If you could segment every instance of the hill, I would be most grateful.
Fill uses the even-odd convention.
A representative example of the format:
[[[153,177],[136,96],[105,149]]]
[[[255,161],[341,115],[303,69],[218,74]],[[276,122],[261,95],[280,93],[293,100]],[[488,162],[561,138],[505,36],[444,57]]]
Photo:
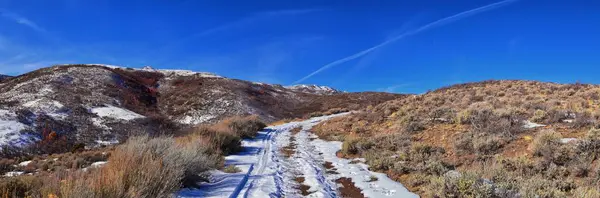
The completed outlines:
[[[303,90],[288,89],[282,86],[226,78],[210,73],[181,70],[158,70],[148,67],[137,69],[106,65],[57,65],[0,81],[0,145],[8,145],[20,147],[42,142],[53,142],[50,147],[32,149],[31,152],[54,152],[51,150],[68,150],[78,145],[95,146],[120,142],[133,135],[147,134],[151,135],[174,134],[198,124],[213,123],[227,117],[238,115],[259,115],[263,121],[269,122],[287,118],[305,117],[315,113],[323,113],[333,109],[342,110],[353,110],[404,96],[403,95],[382,93],[314,93]]]
[[[584,193],[597,193],[598,189],[593,185],[600,174],[597,164],[600,138],[596,125],[600,116],[600,86],[587,84],[561,84],[530,81],[503,80],[461,84],[443,88],[427,93],[389,101],[347,116],[333,119],[317,126],[314,131],[322,137],[344,141],[344,149],[337,154],[350,158],[358,156],[366,158],[372,170],[384,172],[425,197],[461,197],[465,196],[498,197],[582,197],[589,197]],[[586,194],[593,197],[598,194]]]

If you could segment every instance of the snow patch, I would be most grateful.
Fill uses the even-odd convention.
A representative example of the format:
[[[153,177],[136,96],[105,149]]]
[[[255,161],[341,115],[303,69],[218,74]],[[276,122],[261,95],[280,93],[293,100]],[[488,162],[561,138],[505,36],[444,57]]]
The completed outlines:
[[[118,144],[120,142],[117,140],[107,140],[109,141],[101,140],[96,140],[97,145],[98,144],[107,146],[112,145]]]
[[[298,91],[306,93],[325,94],[331,94],[341,92],[337,90],[327,86],[311,85],[306,85],[300,84],[302,85],[285,86],[285,88],[292,90]]]
[[[81,169],[84,171],[86,171],[91,168],[93,169],[94,168],[99,168],[103,166],[107,163],[109,162],[103,161],[98,161],[100,162],[95,162],[93,163],[88,167]]]
[[[537,128],[538,127],[543,127],[547,125],[545,125],[534,123],[528,120],[527,120],[525,121],[524,122],[523,127],[527,129]]]
[[[560,141],[561,143],[566,144],[572,142],[577,141],[577,138],[562,138]]]
[[[334,154],[342,148],[342,142],[330,142],[319,139],[315,139],[312,143],[316,146],[317,150],[321,152],[324,160],[332,163],[336,170],[339,174],[327,175],[330,180],[338,179],[341,177],[346,177],[352,179],[356,187],[361,189],[363,194],[367,197],[419,197],[419,196],[408,191],[403,185],[388,178],[386,174],[374,172],[368,170],[368,166],[362,162],[358,163],[351,162],[354,161],[361,161],[359,160],[352,160],[339,158]],[[370,181],[372,176],[376,177],[378,181]]]
[[[103,166],[108,162],[106,161],[98,161],[100,162],[95,162],[90,165],[90,167],[95,168]]]
[[[142,118],[146,117],[136,113],[129,110],[117,107],[110,105],[106,104],[105,107],[101,107],[93,108],[91,112],[96,114],[101,117],[106,117],[123,120],[130,120]]]
[[[25,161],[18,164],[18,166],[25,166],[29,165],[32,161],[30,159],[29,161]]]
[[[24,172],[20,171],[10,171],[12,172],[8,172],[3,175],[6,177],[13,177],[18,176],[24,174]]]
[[[15,113],[4,109],[0,109],[0,145],[4,145],[9,144],[17,146],[20,146],[29,142],[27,135],[21,134],[22,130],[26,129],[26,125],[17,121],[17,117]]]
[[[183,124],[189,124],[194,125],[206,122],[216,118],[216,116],[212,115],[193,116],[187,115],[185,117],[179,120],[178,121]]]

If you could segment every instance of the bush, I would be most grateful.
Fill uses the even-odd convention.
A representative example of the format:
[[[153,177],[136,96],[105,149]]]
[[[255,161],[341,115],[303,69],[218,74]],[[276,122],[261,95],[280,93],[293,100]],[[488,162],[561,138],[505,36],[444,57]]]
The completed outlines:
[[[425,128],[422,122],[418,117],[412,115],[408,115],[404,117],[400,120],[401,127],[403,125],[402,132],[409,134],[413,134],[413,133],[421,131],[425,129]]]
[[[467,172],[460,175],[456,177],[449,175],[437,177],[433,177],[430,181],[428,188],[427,186],[428,197],[452,198],[457,197],[496,197],[494,193],[495,189],[494,185],[487,181],[482,179],[477,175],[471,172]]]
[[[473,142],[473,147],[476,153],[481,156],[486,155],[491,155],[496,154],[498,150],[502,148],[504,143],[499,139],[501,138],[493,137],[480,137],[475,139]]]
[[[197,181],[201,179],[207,180],[204,174],[210,169],[214,169],[222,163],[222,159],[203,143],[201,139],[188,137],[176,139],[170,138],[153,138],[143,137],[132,137],[125,144],[119,145],[109,158],[109,163],[102,167],[89,169],[85,171],[78,170],[68,171],[56,171],[50,174],[39,173],[34,176],[21,176],[0,180],[0,194],[5,197],[121,197],[125,198],[132,197],[169,197],[187,181]],[[70,156],[74,159],[87,160],[83,158]],[[72,164],[79,167],[79,161]],[[55,163],[59,163],[64,159],[60,159]],[[95,158],[95,155],[88,158]]]
[[[533,146],[533,151],[534,155],[539,156],[551,156],[555,151],[555,149],[562,145],[560,141],[562,137],[561,135],[553,131],[543,131],[534,139]]]
[[[225,166],[223,169],[223,172],[228,173],[237,173],[241,172],[241,169],[240,169],[234,165],[227,165],[229,166]]]
[[[533,117],[532,116],[531,121],[536,122],[540,122],[544,120],[547,116],[547,113],[544,111],[539,109],[535,111]]]
[[[236,134],[243,138],[255,138],[258,133],[258,131],[263,130],[266,126],[266,124],[259,120],[258,116],[250,116],[246,117],[235,117],[224,120],[223,122],[227,124],[230,129]]]
[[[590,114],[591,113],[584,112],[586,113],[577,113],[575,118],[571,125],[574,128],[581,128],[588,127],[594,125],[596,121],[592,117]]]
[[[341,150],[343,154],[352,155],[356,155],[361,153],[369,149],[374,145],[373,142],[363,138],[355,138],[349,137],[343,142],[342,146],[342,150]]]
[[[219,150],[221,152],[225,155],[241,151],[242,149],[241,142],[241,138],[230,131],[225,130],[221,130],[217,128],[205,126],[200,126],[194,130],[194,134],[198,135],[207,139],[213,149]]]
[[[179,188],[185,179],[192,179],[196,175],[217,167],[219,163],[219,158],[213,155],[207,154],[209,150],[199,142],[192,142],[184,144],[178,144],[173,138],[157,138],[151,139],[147,137],[135,137],[129,139],[126,143],[118,147],[109,159],[109,163],[104,167],[99,169],[85,182],[90,182],[90,186],[94,187],[92,191],[101,197],[166,197]]]

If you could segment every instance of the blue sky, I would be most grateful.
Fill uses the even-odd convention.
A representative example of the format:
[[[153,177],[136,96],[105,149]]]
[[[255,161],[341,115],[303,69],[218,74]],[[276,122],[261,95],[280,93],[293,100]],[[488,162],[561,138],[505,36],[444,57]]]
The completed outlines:
[[[491,79],[525,79],[567,83],[571,82],[600,83],[600,36],[600,0],[520,0],[506,1],[496,6],[485,7],[500,1],[476,0],[463,0],[459,1],[437,0],[404,1],[396,0],[358,1],[353,0],[317,1],[215,1],[99,0],[95,1],[79,0],[36,1],[28,0],[0,0],[0,73],[16,75],[42,67],[60,63],[99,63],[138,67],[147,65],[164,69],[172,68],[212,72],[228,77],[286,85],[296,83],[328,85],[347,91],[379,91],[420,93],[450,84]],[[361,54],[355,54],[383,43],[385,44]],[[316,72],[333,61],[337,63]]]

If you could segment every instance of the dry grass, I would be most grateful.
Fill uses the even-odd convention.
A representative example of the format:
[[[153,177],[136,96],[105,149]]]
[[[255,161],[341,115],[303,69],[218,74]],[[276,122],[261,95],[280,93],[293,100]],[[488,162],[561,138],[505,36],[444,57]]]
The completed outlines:
[[[427,197],[514,197],[517,193],[524,197],[579,197],[596,193],[598,189],[593,185],[596,179],[600,146],[600,130],[593,128],[600,118],[600,112],[596,108],[600,103],[600,86],[579,84],[559,84],[528,81],[487,81],[452,86],[423,94],[386,102],[343,117],[331,119],[318,125],[312,129],[316,134],[326,139],[344,141],[340,156],[365,157],[372,170],[384,172],[392,178],[400,181],[410,189]],[[522,125],[525,120],[547,125],[537,129],[524,129]],[[559,141],[561,137],[578,138],[577,143],[564,144]],[[463,174],[454,178],[445,175],[451,169]],[[484,174],[478,170],[493,167],[495,171]]]
[[[179,189],[186,180],[198,180],[202,173],[215,168],[221,164],[220,156],[216,155],[201,141],[177,141],[173,138],[151,138],[147,137],[131,137],[125,144],[118,146],[109,159],[109,163],[103,167],[86,171],[61,171],[33,176],[21,176],[4,180],[0,185],[0,192],[4,195],[22,197],[30,196],[35,197],[46,197],[52,195],[62,197],[168,197],[175,191]]]
[[[242,117],[236,116],[234,117],[228,118],[218,123],[210,125],[201,125],[192,130],[191,134],[202,137],[208,141],[213,148],[220,151],[224,154],[230,154],[241,150],[241,138],[252,138],[256,136],[260,130],[267,126],[262,122],[261,122],[257,116],[252,116]]]

